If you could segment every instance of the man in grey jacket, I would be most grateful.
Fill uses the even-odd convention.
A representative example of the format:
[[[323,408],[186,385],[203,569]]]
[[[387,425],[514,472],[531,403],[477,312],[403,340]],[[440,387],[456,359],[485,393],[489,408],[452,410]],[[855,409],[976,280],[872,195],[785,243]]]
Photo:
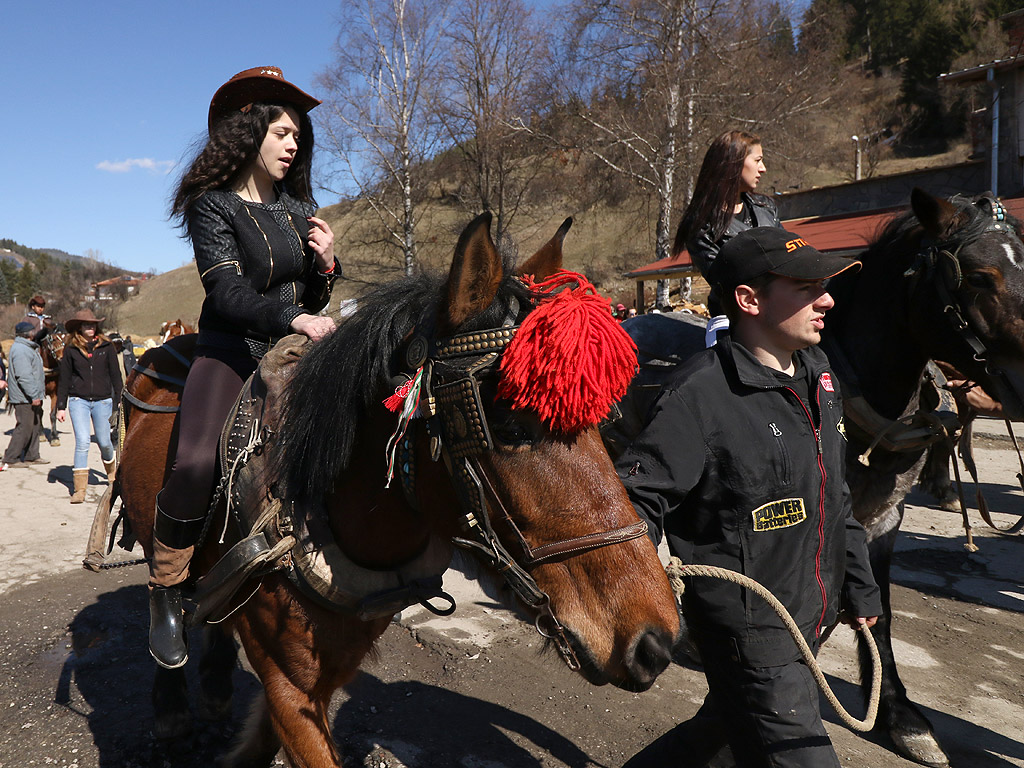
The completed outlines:
[[[15,339],[9,354],[8,384],[9,390],[8,398],[15,411],[16,425],[0,466],[0,471],[18,467],[50,463],[40,457],[37,434],[41,424],[42,406],[45,384],[43,366],[37,343],[31,340],[37,329],[32,323],[21,321],[15,327]]]

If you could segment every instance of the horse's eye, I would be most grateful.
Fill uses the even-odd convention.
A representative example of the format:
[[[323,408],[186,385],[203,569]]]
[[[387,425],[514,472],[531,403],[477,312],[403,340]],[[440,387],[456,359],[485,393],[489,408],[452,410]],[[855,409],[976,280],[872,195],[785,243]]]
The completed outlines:
[[[497,419],[490,424],[491,431],[496,440],[504,447],[526,447],[533,444],[533,436],[527,427],[514,416],[509,415],[504,418]]]
[[[986,290],[992,290],[994,287],[994,282],[991,275],[984,272],[970,272],[965,275],[965,281],[973,287]]]

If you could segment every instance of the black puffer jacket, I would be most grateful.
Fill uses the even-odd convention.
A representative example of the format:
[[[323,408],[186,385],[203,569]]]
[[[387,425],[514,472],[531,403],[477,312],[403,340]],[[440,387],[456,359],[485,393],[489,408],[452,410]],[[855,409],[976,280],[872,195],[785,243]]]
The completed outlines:
[[[123,385],[118,360],[118,354],[112,343],[102,342],[94,347],[89,355],[70,344],[66,345],[60,362],[57,405],[58,410],[66,410],[69,396],[95,401],[112,398],[115,406],[120,399]]]
[[[735,235],[752,227],[772,226],[777,227],[781,226],[776,203],[769,197],[763,195],[743,193],[742,198],[745,205],[753,214],[754,224],[745,223],[738,215],[733,217],[722,236],[716,241],[712,240],[706,228],[688,241],[686,245],[693,262],[706,278],[709,266],[714,260],[723,244]]]
[[[720,566],[746,574],[768,588],[788,609],[812,645],[823,628],[835,620],[840,601],[857,616],[871,617],[881,613],[879,591],[868,566],[864,529],[852,518],[850,494],[844,479],[845,442],[840,394],[824,354],[814,347],[797,353],[811,399],[810,407],[746,349],[726,339],[683,364],[654,405],[647,426],[615,464],[632,501],[657,542],[665,529],[671,551],[685,562]],[[750,666],[770,666],[794,661],[799,656],[781,621],[762,599],[729,582],[695,577],[686,589],[687,618],[696,628],[732,644],[735,654]]]
[[[334,280],[342,273],[336,259],[333,273],[324,275],[318,272],[313,251],[308,247],[309,217],[314,208],[283,193],[274,204],[247,202],[233,192],[220,190],[205,193],[189,210],[188,226],[200,275],[206,294],[199,322],[200,344],[249,353],[257,359],[266,353],[269,343],[291,332],[290,323],[300,314],[317,312],[327,305]]]

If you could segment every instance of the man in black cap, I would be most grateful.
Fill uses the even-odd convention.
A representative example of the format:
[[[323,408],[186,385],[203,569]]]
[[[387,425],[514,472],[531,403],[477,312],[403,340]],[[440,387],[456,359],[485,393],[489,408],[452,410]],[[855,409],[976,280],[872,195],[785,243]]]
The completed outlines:
[[[11,468],[50,463],[40,457],[38,434],[41,423],[42,409],[41,405],[45,386],[43,365],[38,350],[38,345],[32,338],[36,332],[36,327],[30,322],[22,321],[15,325],[15,338],[9,353],[8,399],[15,412],[16,424],[7,449],[0,464],[0,471]]]
[[[730,330],[715,347],[696,354],[673,375],[649,414],[647,426],[615,464],[633,503],[657,543],[665,530],[671,552],[684,562],[720,566],[755,578],[781,600],[816,653],[820,635],[840,614],[852,625],[872,625],[881,611],[879,591],[870,572],[863,528],[852,518],[850,496],[844,478],[845,440],[838,383],[818,345],[828,309],[834,305],[823,281],[860,263],[819,253],[795,235],[773,226],[745,230],[724,244],[708,275],[730,319]],[[687,623],[704,666],[710,693],[696,717],[674,728],[628,762],[626,766],[697,766],[708,762],[727,740],[738,766],[840,766],[822,723],[814,681],[781,621],[761,598],[728,581],[689,577],[682,602]]]

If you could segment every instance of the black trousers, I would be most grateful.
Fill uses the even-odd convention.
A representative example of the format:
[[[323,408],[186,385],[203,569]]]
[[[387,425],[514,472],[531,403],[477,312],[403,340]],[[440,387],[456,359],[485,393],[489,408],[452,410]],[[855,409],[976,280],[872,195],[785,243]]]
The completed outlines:
[[[16,423],[11,439],[3,457],[3,462],[8,464],[18,462],[22,460],[31,461],[40,458],[38,434],[41,428],[42,406],[35,406],[30,403],[14,404]]]
[[[696,637],[709,687],[708,697],[696,715],[665,734],[629,760],[623,768],[685,767],[694,768],[705,765],[728,743],[738,768],[839,768],[840,764],[821,720],[818,691],[811,672],[802,661],[769,667],[751,667],[735,659],[730,645]]]
[[[258,363],[249,356],[224,354],[212,349],[200,347],[187,376],[178,418],[178,443],[170,475],[159,497],[160,508],[171,517],[181,520],[197,520],[206,516],[216,479],[218,441],[227,416],[243,385]]]

